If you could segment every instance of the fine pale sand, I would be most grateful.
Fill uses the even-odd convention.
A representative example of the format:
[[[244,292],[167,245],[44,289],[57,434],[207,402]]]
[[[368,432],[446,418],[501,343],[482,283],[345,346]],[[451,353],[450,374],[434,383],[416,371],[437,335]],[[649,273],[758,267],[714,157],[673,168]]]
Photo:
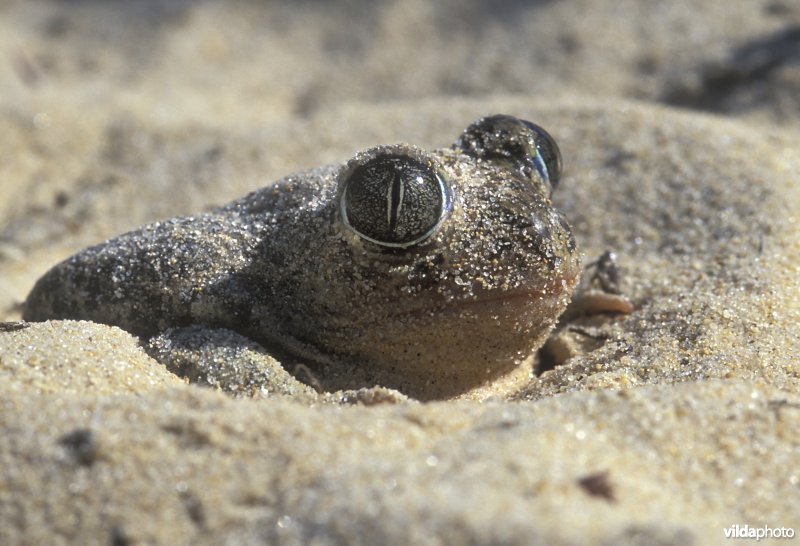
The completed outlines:
[[[0,3],[0,45],[12,60],[0,75],[0,144],[0,320],[17,320],[24,297],[41,273],[68,254],[143,223],[224,203],[297,169],[346,160],[361,147],[399,142],[443,148],[476,116],[502,112],[533,120],[548,129],[560,144],[566,171],[554,199],[570,220],[586,264],[612,249],[622,269],[622,291],[635,303],[634,313],[562,334],[592,337],[594,348],[536,376],[514,399],[420,404],[378,389],[345,398],[317,396],[297,382],[238,399],[207,386],[189,385],[145,354],[138,339],[116,328],[79,321],[0,325],[0,544],[381,544],[717,544],[731,525],[800,529],[800,142],[797,53],[800,12],[791,2],[754,2],[733,9],[727,2],[674,2],[660,11],[637,2],[606,4],[583,2],[502,3],[504,16],[484,17],[479,3],[303,3],[297,8],[236,3],[147,2],[113,11],[95,2],[40,2]],[[267,367],[277,364],[257,352],[246,357]],[[338,30],[351,19],[352,33]]]

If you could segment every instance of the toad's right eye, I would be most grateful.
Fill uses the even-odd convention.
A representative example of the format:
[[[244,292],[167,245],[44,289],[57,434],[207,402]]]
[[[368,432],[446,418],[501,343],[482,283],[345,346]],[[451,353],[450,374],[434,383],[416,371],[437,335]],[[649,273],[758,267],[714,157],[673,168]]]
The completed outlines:
[[[363,238],[381,246],[405,248],[425,241],[437,231],[447,214],[450,206],[449,190],[442,175],[433,166],[422,160],[399,153],[389,153],[376,155],[345,170],[339,179],[339,207],[341,219],[344,225]]]

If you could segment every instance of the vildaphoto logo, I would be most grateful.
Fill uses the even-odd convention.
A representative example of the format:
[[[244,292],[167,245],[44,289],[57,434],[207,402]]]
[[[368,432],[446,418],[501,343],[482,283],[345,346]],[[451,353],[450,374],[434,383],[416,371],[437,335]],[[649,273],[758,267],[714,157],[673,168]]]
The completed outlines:
[[[793,528],[781,527],[777,527],[773,528],[766,525],[759,527],[754,527],[746,524],[742,525],[735,524],[724,529],[725,538],[735,539],[736,538],[743,538],[759,540],[769,538],[779,538],[791,539],[795,537],[795,532]]]

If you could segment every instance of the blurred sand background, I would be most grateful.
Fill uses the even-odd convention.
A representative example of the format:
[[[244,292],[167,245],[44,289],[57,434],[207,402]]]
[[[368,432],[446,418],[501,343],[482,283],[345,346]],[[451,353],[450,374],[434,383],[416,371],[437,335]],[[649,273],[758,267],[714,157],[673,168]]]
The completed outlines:
[[[524,116],[548,128],[562,147],[566,173],[555,199],[571,220],[587,262],[609,248],[618,253],[637,312],[608,328],[604,345],[536,378],[518,401],[338,407],[281,399],[237,400],[181,381],[143,353],[137,339],[117,329],[85,323],[48,323],[0,333],[0,544],[426,543],[431,544],[712,544],[725,542],[723,529],[734,524],[800,529],[800,125],[800,3],[792,0],[675,2],[574,0],[550,1],[200,1],[0,0],[0,320],[17,320],[27,291],[45,270],[71,253],[152,220],[196,212],[235,198],[297,170],[345,160],[366,146],[405,141],[428,147],[447,147],[474,117],[500,112]]]

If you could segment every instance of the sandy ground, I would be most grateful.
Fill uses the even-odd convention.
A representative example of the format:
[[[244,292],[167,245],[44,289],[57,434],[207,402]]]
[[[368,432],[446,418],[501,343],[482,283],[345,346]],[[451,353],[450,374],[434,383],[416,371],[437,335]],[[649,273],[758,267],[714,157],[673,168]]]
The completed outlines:
[[[555,200],[570,219],[587,263],[609,248],[619,255],[625,293],[635,302],[636,312],[590,331],[601,339],[595,348],[537,376],[515,400],[422,404],[373,395],[352,406],[306,396],[234,399],[212,389],[187,384],[144,353],[138,339],[118,329],[89,323],[57,322],[0,328],[0,544],[208,544],[299,543],[712,544],[725,542],[723,530],[734,524],[800,530],[800,428],[800,274],[800,6],[788,1],[647,3],[632,1],[500,2],[305,2],[296,3],[144,1],[137,3],[5,1],[0,6],[0,293],[0,320],[17,320],[27,290],[46,269],[73,252],[143,223],[216,206],[299,169],[345,160],[362,147],[396,142],[445,147],[479,115],[502,112],[535,120],[553,133],[565,158],[565,174]]]

